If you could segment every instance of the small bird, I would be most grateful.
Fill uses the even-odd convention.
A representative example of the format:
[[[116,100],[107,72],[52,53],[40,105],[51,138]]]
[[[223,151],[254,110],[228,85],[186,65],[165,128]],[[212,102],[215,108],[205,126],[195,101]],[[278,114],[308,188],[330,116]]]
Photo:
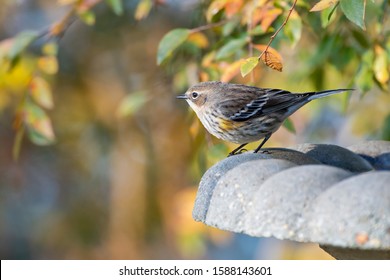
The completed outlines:
[[[244,146],[251,142],[263,140],[253,153],[257,153],[275,131],[277,131],[284,121],[287,118],[304,105],[312,100],[334,94],[354,89],[336,89],[317,92],[295,93],[280,89],[261,88],[239,84],[234,84],[215,81],[201,82],[191,87],[182,95],[176,97],[180,99],[185,99],[192,109],[193,109],[207,131],[216,137],[226,141],[241,145],[228,154],[228,156],[234,155],[242,152]]]

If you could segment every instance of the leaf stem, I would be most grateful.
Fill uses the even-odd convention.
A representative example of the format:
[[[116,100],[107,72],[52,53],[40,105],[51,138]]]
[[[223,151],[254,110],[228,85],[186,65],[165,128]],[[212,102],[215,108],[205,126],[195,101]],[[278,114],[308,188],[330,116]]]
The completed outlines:
[[[263,55],[267,52],[271,44],[277,35],[287,23],[296,5],[297,1],[298,0],[294,0],[293,4],[292,5],[286,18],[282,24],[275,32],[270,38],[270,40],[267,45],[263,52],[258,56],[258,60],[260,60]]]

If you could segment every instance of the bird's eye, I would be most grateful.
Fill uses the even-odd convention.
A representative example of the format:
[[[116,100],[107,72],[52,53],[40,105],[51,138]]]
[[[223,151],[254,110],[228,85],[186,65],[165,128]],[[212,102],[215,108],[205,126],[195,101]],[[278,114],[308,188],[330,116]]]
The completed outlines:
[[[192,98],[194,99],[198,98],[199,94],[196,92],[192,92]]]

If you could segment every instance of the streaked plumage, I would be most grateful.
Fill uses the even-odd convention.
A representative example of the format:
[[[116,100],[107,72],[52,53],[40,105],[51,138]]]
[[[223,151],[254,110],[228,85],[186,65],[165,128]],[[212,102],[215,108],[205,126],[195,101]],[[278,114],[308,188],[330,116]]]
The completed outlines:
[[[213,81],[200,83],[189,88],[185,94],[177,97],[186,99],[188,103],[195,112],[206,129],[213,135],[220,139],[242,145],[230,153],[230,155],[234,154],[245,145],[249,143],[265,138],[255,151],[256,153],[275,131],[282,125],[283,121],[301,107],[312,100],[348,90],[350,89],[337,89],[318,92],[294,93],[284,90],[278,89],[260,88],[238,84],[233,84]]]

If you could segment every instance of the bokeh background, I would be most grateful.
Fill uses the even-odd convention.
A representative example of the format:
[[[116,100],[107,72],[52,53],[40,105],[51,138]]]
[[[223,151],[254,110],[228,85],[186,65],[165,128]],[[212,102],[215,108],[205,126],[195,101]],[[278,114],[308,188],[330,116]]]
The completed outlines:
[[[10,96],[0,87],[0,255],[2,259],[328,259],[332,258],[314,244],[303,245],[269,238],[263,239],[221,231],[193,221],[191,213],[199,181],[206,169],[223,158],[234,145],[225,144],[207,135],[185,103],[175,99],[196,78],[196,67],[187,67],[185,73],[178,77],[176,64],[156,66],[156,54],[158,45],[163,36],[173,28],[198,26],[203,14],[198,1],[169,1],[153,10],[148,18],[141,21],[134,20],[135,1],[125,1],[125,14],[118,17],[105,5],[95,6],[96,24],[90,27],[78,20],[71,25],[59,42],[59,71],[51,80],[55,107],[49,111],[56,137],[55,144],[47,146],[37,146],[24,138],[18,160],[13,159],[12,153],[15,137],[13,123],[20,93],[16,90]],[[305,142],[330,143],[347,146],[365,139],[389,139],[390,96],[387,92],[374,87],[364,95],[359,90],[350,96],[343,94],[309,104],[292,117],[297,133],[292,133],[282,127],[266,145],[286,147]],[[280,73],[262,67],[255,73],[256,85],[299,91],[312,90],[316,87],[313,77],[305,72],[311,54],[316,52],[316,44],[304,32],[300,41],[295,47],[281,45],[279,50],[284,59],[284,71]],[[40,30],[65,15],[67,7],[58,5],[57,1],[33,0],[0,0],[0,41],[27,29]],[[346,71],[342,74],[332,66],[326,66],[326,74],[320,73],[323,88],[351,87],[355,71]],[[142,96],[143,107],[124,117],[119,108],[129,94]],[[22,67],[6,82],[16,88],[25,78]],[[237,77],[234,81],[244,83],[250,80]]]

